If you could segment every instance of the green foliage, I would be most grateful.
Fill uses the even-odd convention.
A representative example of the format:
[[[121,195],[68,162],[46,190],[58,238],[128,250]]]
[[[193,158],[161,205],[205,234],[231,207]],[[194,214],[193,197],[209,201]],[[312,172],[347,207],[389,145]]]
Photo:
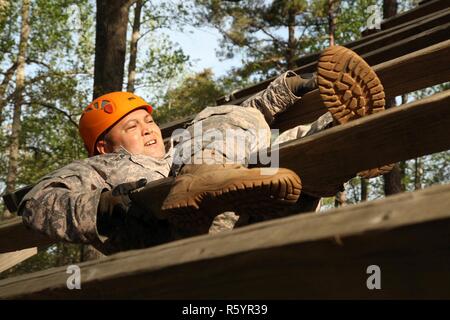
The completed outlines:
[[[136,92],[155,105],[155,120],[161,124],[195,114],[207,106],[216,104],[216,100],[236,88],[243,88],[286,70],[292,62],[291,58],[318,51],[328,46],[328,0],[261,1],[257,0],[226,1],[214,0],[196,0],[192,2],[176,1],[144,1],[136,80]],[[45,174],[74,160],[86,156],[77,128],[78,119],[82,110],[90,101],[92,94],[95,31],[94,27],[95,17],[94,2],[89,0],[32,0],[31,27],[26,74],[25,104],[22,111],[22,130],[20,138],[20,160],[17,181],[18,187],[34,183]],[[171,42],[165,33],[169,30],[183,31],[185,25],[194,24],[200,27],[209,26],[217,29],[222,35],[218,57],[229,60],[239,53],[242,57],[242,66],[237,66],[222,78],[215,79],[210,68],[188,76],[189,58],[176,43]],[[0,84],[6,71],[17,60],[21,1],[0,0]],[[382,0],[340,0],[336,12],[336,44],[342,44],[360,38],[360,33],[366,26],[369,15],[366,8],[373,3],[381,9]],[[80,245],[57,244],[51,247],[5,273],[0,274],[1,278],[81,261]],[[423,171],[419,183],[421,187],[450,182],[450,150],[419,158]],[[0,191],[4,188],[8,162],[8,149],[15,87],[14,77],[7,87],[4,99],[6,103],[3,113],[4,119],[0,124]],[[405,162],[404,183],[407,191],[413,191],[417,184],[414,177],[417,162],[413,159]],[[349,203],[359,203],[361,194],[359,177],[346,183],[347,199]],[[368,200],[384,197],[382,177],[369,180]],[[450,88],[448,83],[410,94],[410,100],[418,99]],[[324,210],[334,207],[334,197],[322,199]],[[413,0],[400,2],[400,11],[411,8]],[[4,205],[0,204],[0,218]],[[289,29],[294,34],[289,39]],[[130,10],[132,19],[133,6]]]
[[[14,21],[18,19],[19,7],[20,3],[13,1],[0,0],[0,65],[6,60],[12,49],[15,43],[13,36],[17,31],[18,26]]]
[[[323,49],[329,45],[328,36],[328,0],[322,0],[304,1],[306,0],[286,1],[279,0],[269,1],[243,0],[238,2],[211,0],[196,0],[197,7],[195,13],[198,20],[197,25],[202,26],[206,25],[217,29],[223,37],[218,54],[221,59],[231,59],[238,51],[242,56],[242,67],[231,70],[243,78],[254,77],[261,80],[285,70],[294,67],[293,62],[296,57]],[[345,0],[337,1],[336,20],[336,42],[341,44],[359,38],[362,30],[366,25],[370,13],[366,11],[368,6],[376,4],[376,0]]]
[[[138,60],[136,72],[136,93],[153,104],[161,99],[172,83],[179,82],[185,72],[190,65],[189,58],[177,44],[171,41],[166,33],[168,31],[183,31],[184,26],[188,23],[187,18],[187,13],[189,9],[189,4],[182,1],[174,2],[165,2],[143,1],[141,18],[140,35],[138,42]],[[134,7],[130,7],[131,22],[134,18]],[[131,34],[127,37],[131,40]],[[128,69],[128,60],[126,66]]]
[[[20,137],[20,154],[17,187],[32,184],[44,175],[77,159],[87,156],[78,133],[78,121],[83,108],[89,104],[92,95],[95,31],[95,17],[94,2],[89,0],[31,0],[30,35],[26,68],[26,83],[22,113],[22,129]],[[156,91],[161,97],[167,88],[166,82],[182,73],[189,59],[178,47],[157,31],[164,27],[172,27],[178,13],[167,3],[163,2],[156,8],[151,1],[146,1],[142,34],[138,60],[139,85],[144,89],[151,88],[152,97]],[[8,1],[0,0],[0,84],[3,80],[5,72],[17,60],[21,1]],[[12,276],[66,264],[80,262],[81,246],[60,243],[51,247],[1,275],[1,277]],[[5,100],[4,118],[0,125],[0,192],[4,189],[8,166],[8,149],[12,118],[13,96],[15,85],[14,76],[9,83],[4,96]],[[174,9],[181,10],[185,7],[180,3]],[[0,219],[3,215],[3,202],[0,206]]]
[[[90,0],[75,1],[59,0],[31,0],[30,35],[26,65],[26,81],[22,111],[22,129],[20,137],[20,146],[19,169],[16,181],[17,188],[34,183],[42,176],[78,158],[86,156],[78,134],[78,117],[91,95],[92,81],[94,37],[94,11]],[[57,244],[0,275],[6,277],[39,270],[78,261],[80,253],[79,245]],[[4,73],[17,59],[19,33],[21,21],[18,17],[22,1],[10,1],[10,11],[5,19],[0,18],[0,22],[3,26],[0,41],[0,72]],[[4,119],[0,124],[0,191],[4,188],[8,165],[8,148],[12,117],[13,97],[15,82],[13,76],[3,97],[5,102]],[[3,203],[0,209],[3,216]]]
[[[209,68],[192,76],[186,77],[182,83],[177,87],[168,91],[163,100],[163,104],[157,108],[154,114],[155,119],[158,123],[162,124],[192,115],[200,111],[207,106],[216,105],[215,101],[224,93],[220,86],[214,81],[212,72]]]
[[[90,92],[88,77],[92,76],[91,72],[93,64],[92,50],[93,46],[93,8],[88,0],[79,1],[57,0],[36,0],[31,3],[30,35],[26,76],[25,101],[22,111],[22,122],[23,128],[20,138],[20,158],[17,187],[34,183],[41,176],[83,155],[84,151],[77,133],[77,118],[83,107],[87,105]],[[9,86],[5,120],[1,128],[1,135],[8,137],[11,120],[13,81]],[[8,65],[14,62],[16,53],[14,47],[17,47],[19,22],[11,20],[17,18],[13,14],[7,22],[14,25],[15,33],[8,38],[16,44],[10,48]],[[6,160],[0,168],[0,186],[6,175]],[[78,23],[73,23],[74,14],[91,18]],[[8,142],[2,139],[1,150],[7,150]],[[2,156],[6,158],[6,153],[2,152]]]
[[[147,48],[142,48],[140,56],[138,60],[139,66],[137,69],[136,87],[136,92],[149,101],[158,101],[166,92],[170,83],[178,80],[185,71],[188,65],[189,58],[180,48],[175,45],[164,35],[159,36],[159,39],[155,34],[154,42],[150,42]]]
[[[81,262],[82,260],[80,255],[82,251],[81,249],[81,245],[77,244],[58,243],[49,247],[45,250],[38,252],[38,254],[22,262],[10,269],[0,274],[0,279],[3,279],[39,271],[53,267],[58,267]]]
[[[195,0],[197,7],[195,12],[198,26],[209,26],[218,30],[222,36],[218,56],[223,59],[232,59],[237,51],[242,55],[242,67],[233,69],[236,74],[243,78],[253,76],[259,80],[266,77],[273,75],[281,70],[285,70],[291,62],[288,56],[291,49],[294,57],[302,53],[302,39],[295,38],[294,43],[289,43],[288,34],[288,27],[290,26],[302,32],[304,28],[304,21],[310,21],[306,11],[306,1],[301,0],[291,1],[267,1],[245,0],[237,2],[210,0]]]
[[[217,30],[223,36],[217,54],[220,59],[233,59],[237,53],[242,57],[242,66],[233,68],[231,72],[237,77],[245,79],[252,78],[258,82],[295,66],[293,62],[296,58],[306,54],[319,51],[329,46],[329,28],[328,19],[329,9],[328,0],[303,0],[287,1],[279,0],[265,1],[251,0],[231,1],[209,0],[195,0],[196,7],[193,11],[196,18],[196,25],[201,27],[208,26]],[[382,0],[336,0],[333,9],[336,18],[335,43],[342,44],[359,39],[361,35],[361,31],[367,28],[367,21],[374,11],[369,11],[368,6],[376,5],[382,15]],[[410,9],[414,0],[400,2],[400,11]]]

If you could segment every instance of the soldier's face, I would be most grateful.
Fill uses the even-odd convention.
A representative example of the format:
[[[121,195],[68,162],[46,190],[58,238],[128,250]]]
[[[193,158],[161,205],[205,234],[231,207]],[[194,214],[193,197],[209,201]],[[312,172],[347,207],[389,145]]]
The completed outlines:
[[[121,146],[131,153],[137,155],[147,155],[159,159],[163,158],[165,154],[165,149],[160,129],[154,121],[151,115],[145,109],[139,109],[132,112],[120,120],[108,133],[108,138],[104,141],[99,141],[97,147],[100,153],[107,153],[112,152],[120,148]]]

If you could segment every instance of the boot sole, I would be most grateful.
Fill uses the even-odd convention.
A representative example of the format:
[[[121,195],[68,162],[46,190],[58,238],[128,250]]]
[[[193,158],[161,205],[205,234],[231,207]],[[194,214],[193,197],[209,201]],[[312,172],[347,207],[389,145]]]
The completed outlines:
[[[187,227],[193,224],[202,224],[209,225],[212,220],[217,215],[227,211],[233,211],[240,215],[244,214],[259,220],[260,216],[275,215],[281,209],[294,204],[298,201],[301,191],[301,182],[298,175],[287,173],[283,174],[278,174],[274,176],[263,176],[259,179],[232,179],[226,182],[219,189],[199,192],[192,192],[178,193],[175,198],[165,200],[172,205],[162,208],[170,221],[178,226],[182,226]]]
[[[384,89],[378,77],[372,68],[357,54],[351,50],[341,46],[333,46],[323,51],[319,59],[317,71],[317,78],[320,95],[325,105],[335,121],[340,124],[344,124],[350,121],[385,110],[385,96]],[[365,178],[372,178],[387,173],[392,170],[394,164],[390,164],[373,169],[363,171],[358,173],[358,176]]]

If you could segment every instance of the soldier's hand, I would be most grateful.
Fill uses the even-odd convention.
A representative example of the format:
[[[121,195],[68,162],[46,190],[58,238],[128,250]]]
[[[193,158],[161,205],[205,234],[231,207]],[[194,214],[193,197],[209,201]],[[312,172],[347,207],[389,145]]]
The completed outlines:
[[[120,227],[124,220],[131,206],[131,201],[129,197],[130,192],[142,187],[147,183],[147,179],[140,179],[140,180],[121,184],[115,187],[111,190],[105,191],[101,194],[99,204],[97,210],[97,229],[99,234],[107,236],[114,232],[115,229]]]

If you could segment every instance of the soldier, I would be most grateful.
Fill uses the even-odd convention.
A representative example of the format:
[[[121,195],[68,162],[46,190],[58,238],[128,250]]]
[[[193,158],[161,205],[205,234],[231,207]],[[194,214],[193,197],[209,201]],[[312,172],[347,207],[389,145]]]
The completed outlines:
[[[91,157],[76,161],[42,178],[24,198],[18,207],[25,224],[57,240],[91,244],[106,254],[129,249],[147,247],[190,235],[228,230],[283,210],[298,201],[301,190],[301,181],[297,174],[281,167],[272,174],[263,174],[260,168],[247,169],[251,153],[270,146],[270,124],[276,115],[296,103],[303,94],[318,87],[329,112],[310,125],[297,127],[282,134],[275,143],[303,137],[337,124],[346,122],[384,109],[384,94],[382,86],[372,69],[355,53],[343,47],[333,47],[324,51],[319,60],[317,73],[310,79],[304,79],[289,70],[274,80],[266,89],[237,106],[208,107],[198,114],[188,126],[184,135],[170,141],[168,146],[164,145],[160,129],[152,117],[152,107],[138,96],[125,92],[113,92],[95,99],[84,111],[80,119],[80,134]],[[149,214],[144,222],[135,212],[143,210],[129,199],[129,193],[142,187],[147,183],[173,175],[177,178],[162,206],[162,213],[168,216],[166,220],[157,219]],[[237,140],[243,147],[240,151],[233,147]],[[216,132],[220,135],[204,135],[208,130]],[[330,186],[332,192],[338,191],[335,186]]]

